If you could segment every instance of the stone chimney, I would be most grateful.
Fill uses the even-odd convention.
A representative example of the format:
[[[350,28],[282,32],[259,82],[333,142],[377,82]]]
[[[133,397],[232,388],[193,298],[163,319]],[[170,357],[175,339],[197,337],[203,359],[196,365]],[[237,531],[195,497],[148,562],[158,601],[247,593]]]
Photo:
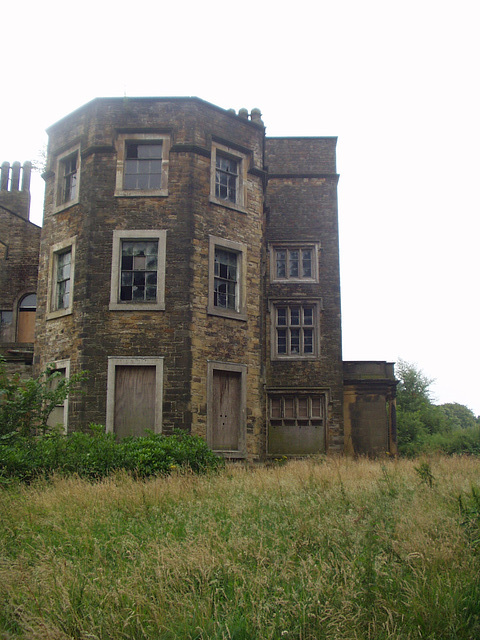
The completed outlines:
[[[30,184],[32,165],[27,160],[21,168],[20,162],[15,162],[11,165],[7,162],[3,162],[1,166],[0,181],[0,207],[18,215],[27,220],[29,219],[30,205]],[[20,175],[21,177],[21,189],[20,186]]]

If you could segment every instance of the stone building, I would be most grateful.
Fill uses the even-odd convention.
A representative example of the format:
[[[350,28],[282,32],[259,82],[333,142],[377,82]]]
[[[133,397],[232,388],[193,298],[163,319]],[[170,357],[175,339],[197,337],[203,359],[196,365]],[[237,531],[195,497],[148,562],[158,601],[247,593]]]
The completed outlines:
[[[341,326],[335,138],[268,138],[259,110],[226,111],[196,98],[105,98],[93,100],[49,128],[44,219],[40,249],[35,354],[36,371],[52,363],[67,376],[80,369],[90,372],[83,394],[71,398],[60,414],[66,430],[74,430],[96,421],[118,435],[139,434],[150,428],[167,434],[177,427],[204,437],[213,449],[231,458],[295,455],[344,450],[344,366],[341,353]],[[372,390],[360,375],[348,381],[348,450],[371,453],[395,448],[391,422],[395,385],[392,370],[385,363]],[[382,433],[374,441],[361,421],[362,409],[373,401],[378,409],[374,428]]]
[[[31,163],[26,163],[22,166],[17,161],[11,165],[5,161],[1,166],[0,189],[0,354],[6,359],[8,372],[18,372],[23,376],[32,376],[32,367],[35,321],[37,277],[41,228],[29,221]]]

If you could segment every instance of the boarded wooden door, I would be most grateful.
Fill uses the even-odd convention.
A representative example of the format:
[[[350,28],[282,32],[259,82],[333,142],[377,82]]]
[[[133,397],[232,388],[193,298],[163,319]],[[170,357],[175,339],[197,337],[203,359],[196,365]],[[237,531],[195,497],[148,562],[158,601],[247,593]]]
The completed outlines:
[[[239,450],[239,441],[241,429],[241,373],[237,372],[218,370],[213,370],[213,395],[212,418],[212,448],[215,450],[227,450],[234,451]]]
[[[114,422],[114,431],[118,438],[144,435],[147,429],[155,430],[155,406],[156,366],[116,366],[115,371],[115,399]]]

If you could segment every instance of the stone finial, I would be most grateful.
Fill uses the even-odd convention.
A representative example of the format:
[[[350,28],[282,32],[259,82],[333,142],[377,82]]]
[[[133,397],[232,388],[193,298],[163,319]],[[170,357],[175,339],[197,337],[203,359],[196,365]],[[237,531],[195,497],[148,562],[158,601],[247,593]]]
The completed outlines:
[[[17,161],[12,164],[11,178],[10,187],[10,191],[18,191],[19,189],[20,173],[21,167],[20,162]]]
[[[31,173],[32,169],[32,164],[30,161],[26,161],[23,165],[22,180],[22,184],[21,188],[22,192],[29,192],[30,188]]]
[[[263,125],[263,121],[261,117],[262,116],[261,112],[259,108],[253,108],[250,115],[251,121],[255,123]]]
[[[238,116],[244,118],[244,119],[248,119],[248,110],[245,108],[241,108],[238,112]]]

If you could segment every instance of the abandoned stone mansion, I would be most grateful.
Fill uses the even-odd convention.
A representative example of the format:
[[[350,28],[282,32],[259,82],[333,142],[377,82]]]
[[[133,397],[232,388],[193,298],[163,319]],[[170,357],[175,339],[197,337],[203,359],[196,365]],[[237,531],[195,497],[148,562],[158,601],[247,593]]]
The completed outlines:
[[[151,429],[167,434],[177,427],[204,437],[212,449],[230,458],[262,459],[269,456],[331,452],[368,453],[395,452],[395,379],[391,362],[342,362],[336,158],[336,137],[289,138],[267,137],[259,110],[227,111],[196,98],[102,98],[91,101],[49,128],[43,229],[29,222],[29,165],[2,164],[0,200],[0,350],[12,371],[39,373],[51,363],[66,376],[79,371],[90,372],[82,394],[72,395],[50,418],[68,431],[99,422],[119,437]]]

